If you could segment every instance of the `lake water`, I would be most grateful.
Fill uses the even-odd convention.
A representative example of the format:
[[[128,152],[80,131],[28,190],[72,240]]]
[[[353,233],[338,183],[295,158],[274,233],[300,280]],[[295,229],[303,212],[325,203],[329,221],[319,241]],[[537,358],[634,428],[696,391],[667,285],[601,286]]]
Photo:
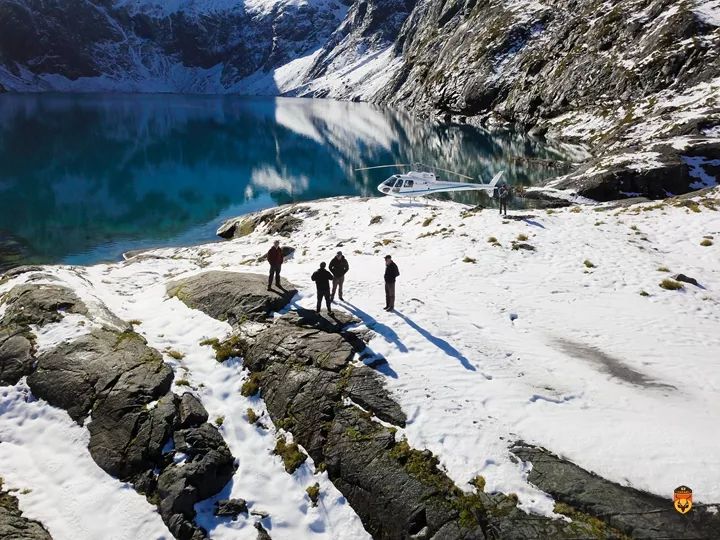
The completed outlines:
[[[392,163],[422,162],[487,179],[496,171],[505,168],[512,183],[535,184],[559,172],[529,158],[564,158],[563,152],[534,140],[511,134],[490,134],[469,126],[450,126],[414,119],[403,113],[366,104],[303,99],[160,95],[1,95],[0,100],[0,256],[15,263],[29,261],[80,264],[119,259],[123,252],[133,249],[214,241],[216,228],[226,218],[286,203],[343,195],[379,196],[375,186],[394,171],[387,169],[356,173],[353,168]],[[480,202],[479,194],[457,194],[466,202]]]

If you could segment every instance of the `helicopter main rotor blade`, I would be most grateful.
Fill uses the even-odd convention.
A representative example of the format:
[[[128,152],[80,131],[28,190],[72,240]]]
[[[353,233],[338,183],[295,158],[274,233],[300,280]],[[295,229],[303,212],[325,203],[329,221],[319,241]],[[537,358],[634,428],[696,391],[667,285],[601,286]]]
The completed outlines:
[[[353,169],[356,171],[359,171],[376,169],[385,168],[400,167],[411,166],[411,164],[395,164],[391,165],[386,165],[367,167]]]
[[[436,167],[428,166],[429,167],[435,170],[437,170],[453,174],[460,177],[471,180],[474,180],[474,178],[446,169]]]

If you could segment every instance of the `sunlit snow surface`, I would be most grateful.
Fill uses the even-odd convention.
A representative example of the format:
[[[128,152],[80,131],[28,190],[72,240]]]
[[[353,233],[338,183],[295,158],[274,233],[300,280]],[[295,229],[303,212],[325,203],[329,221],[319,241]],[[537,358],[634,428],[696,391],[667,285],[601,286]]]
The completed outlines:
[[[668,497],[678,484],[690,485],[698,502],[720,502],[720,462],[717,414],[720,406],[720,291],[720,213],[701,205],[700,212],[668,205],[644,211],[596,211],[597,205],[530,214],[525,219],[504,221],[491,209],[462,218],[463,206],[453,203],[400,202],[388,199],[333,199],[306,205],[320,211],[286,242],[298,249],[282,271],[302,291],[296,303],[309,308],[316,304],[310,275],[320,261],[328,261],[341,245],[350,263],[343,308],[350,311],[376,332],[369,349],[389,362],[382,370],[386,383],[409,417],[408,428],[398,431],[415,447],[433,450],[453,480],[465,490],[470,479],[480,473],[487,479],[487,489],[518,493],[521,508],[551,515],[552,500],[526,482],[530,464],[514,463],[508,449],[517,439],[541,445],[611,480]],[[357,516],[323,473],[314,475],[310,460],[291,477],[271,453],[276,436],[261,399],[242,397],[238,391],[247,374],[238,358],[218,365],[210,347],[198,344],[205,337],[225,337],[231,327],[164,295],[167,281],[207,270],[266,272],[265,265],[239,264],[265,252],[272,239],[259,231],[245,238],[193,248],[158,250],[122,263],[89,267],[52,267],[46,271],[73,288],[87,301],[97,297],[122,319],[142,321],[134,327],[159,351],[176,350],[185,356],[179,361],[166,356],[178,379],[185,378],[207,408],[211,422],[223,415],[221,431],[240,465],[232,483],[216,497],[198,505],[200,523],[210,529],[211,538],[255,538],[254,516],[219,522],[211,516],[213,500],[230,496],[246,498],[251,509],[271,514],[263,522],[274,539],[367,537]],[[0,474],[11,488],[32,490],[16,493],[26,514],[45,523],[55,538],[92,539],[109,522],[120,538],[153,538],[168,535],[154,509],[128,487],[103,474],[89,459],[85,429],[73,424],[64,412],[27,398],[27,389],[22,385],[2,391]],[[391,252],[399,266],[397,313],[383,312],[382,256]],[[669,275],[661,267],[696,277],[703,287],[686,286],[683,291],[666,291],[657,285]],[[304,488],[320,481],[321,505],[313,509]],[[250,425],[245,417],[248,406],[263,414],[266,430]],[[45,327],[40,341],[48,346],[57,341],[59,327]],[[511,242],[523,234],[536,251],[511,250]],[[0,293],[28,278],[26,274],[0,286]],[[126,508],[138,519],[119,519],[116,508]],[[78,332],[78,320],[67,317],[67,333]],[[707,235],[715,237],[712,247],[699,245]],[[379,224],[368,225],[373,216],[383,217]],[[87,520],[85,529],[72,525]],[[712,196],[720,203],[720,188]]]

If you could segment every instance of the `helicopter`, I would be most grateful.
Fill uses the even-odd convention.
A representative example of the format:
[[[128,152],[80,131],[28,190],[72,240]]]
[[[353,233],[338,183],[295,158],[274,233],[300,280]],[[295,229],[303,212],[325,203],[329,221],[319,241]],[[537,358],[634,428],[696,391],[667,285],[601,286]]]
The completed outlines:
[[[488,184],[481,183],[455,182],[438,179],[435,171],[445,172],[469,180],[474,180],[473,178],[456,172],[423,164],[418,163],[414,164],[403,164],[383,165],[370,167],[356,168],[355,171],[389,168],[411,167],[410,171],[406,173],[395,174],[389,177],[378,186],[378,190],[385,195],[402,198],[411,198],[444,192],[473,191],[494,191],[504,171],[500,171],[492,178]]]

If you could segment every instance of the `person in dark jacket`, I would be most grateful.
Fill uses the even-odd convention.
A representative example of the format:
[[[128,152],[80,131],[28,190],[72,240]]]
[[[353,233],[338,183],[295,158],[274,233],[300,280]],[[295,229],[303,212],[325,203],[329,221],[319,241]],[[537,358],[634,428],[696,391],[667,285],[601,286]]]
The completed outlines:
[[[509,188],[505,183],[499,187],[498,194],[498,198],[500,209],[500,214],[503,214],[504,209],[504,215],[507,216],[507,204],[510,197],[510,192]]]
[[[333,275],[326,269],[326,263],[322,262],[319,269],[312,274],[311,279],[315,282],[317,291],[317,312],[319,313],[321,309],[322,300],[325,299],[327,307],[328,313],[332,314],[330,295],[330,283],[333,279]]]
[[[282,265],[284,258],[282,250],[279,241],[275,240],[266,257],[270,266],[270,269],[268,281],[268,290],[272,290],[273,277],[277,286],[281,288],[280,275]]]
[[[385,262],[386,266],[384,275],[385,287],[386,303],[385,310],[390,311],[394,310],[395,296],[395,285],[396,279],[399,275],[399,271],[397,265],[392,260],[391,255],[385,255]]]
[[[329,263],[328,267],[333,276],[333,283],[331,295],[331,302],[333,302],[337,291],[339,294],[339,299],[343,301],[343,290],[344,278],[349,269],[349,265],[346,259],[343,255],[341,251],[338,251],[335,257]]]

